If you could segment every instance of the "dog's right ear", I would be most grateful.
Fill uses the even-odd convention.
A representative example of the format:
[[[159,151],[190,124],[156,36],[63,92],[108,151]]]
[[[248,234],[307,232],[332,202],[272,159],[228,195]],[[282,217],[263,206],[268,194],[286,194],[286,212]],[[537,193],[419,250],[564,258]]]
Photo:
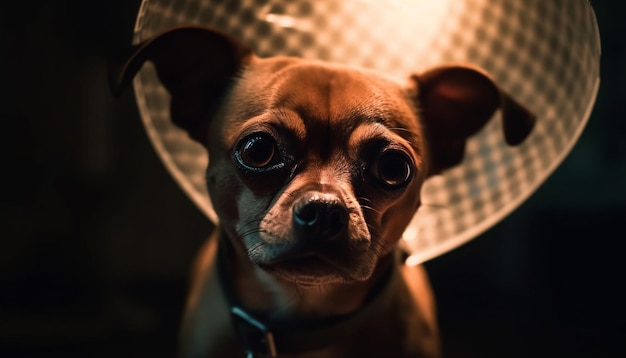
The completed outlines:
[[[128,57],[119,65],[111,65],[111,82],[113,94],[119,95],[122,90],[127,87],[146,61],[150,61],[154,63],[159,78],[171,96],[170,112],[172,121],[187,132],[191,138],[206,146],[208,131],[208,115],[217,105],[233,80],[245,65],[253,58],[252,51],[228,36],[207,27],[183,26],[166,31],[134,47]]]

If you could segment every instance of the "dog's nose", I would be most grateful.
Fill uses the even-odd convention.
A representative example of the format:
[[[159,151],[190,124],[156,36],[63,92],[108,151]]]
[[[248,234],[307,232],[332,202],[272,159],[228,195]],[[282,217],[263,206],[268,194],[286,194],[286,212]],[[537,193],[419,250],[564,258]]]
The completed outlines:
[[[308,192],[293,205],[293,224],[297,234],[304,239],[309,240],[331,241],[336,239],[346,232],[348,224],[348,211],[343,201],[333,194],[314,192]]]

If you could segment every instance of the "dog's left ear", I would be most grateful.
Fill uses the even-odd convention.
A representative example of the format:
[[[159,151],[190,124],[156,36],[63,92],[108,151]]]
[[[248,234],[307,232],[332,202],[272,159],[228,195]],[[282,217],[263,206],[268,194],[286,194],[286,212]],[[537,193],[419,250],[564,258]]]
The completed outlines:
[[[422,122],[425,128],[431,154],[431,175],[437,174],[444,170],[460,164],[464,156],[466,140],[480,130],[489,120],[497,109],[501,108],[505,141],[512,146],[522,143],[533,129],[536,119],[533,114],[500,89],[486,73],[478,69],[464,66],[447,66],[435,68],[420,75],[411,76],[417,88],[417,102]]]
[[[187,131],[190,137],[205,146],[208,133],[208,115],[214,110],[234,79],[245,65],[253,59],[252,51],[230,37],[210,28],[197,26],[180,26],[166,31],[132,48],[129,55],[121,61],[113,61],[110,68],[112,92],[117,95],[128,85],[147,60],[154,63],[159,79],[171,95],[170,113],[172,121],[178,126]]]

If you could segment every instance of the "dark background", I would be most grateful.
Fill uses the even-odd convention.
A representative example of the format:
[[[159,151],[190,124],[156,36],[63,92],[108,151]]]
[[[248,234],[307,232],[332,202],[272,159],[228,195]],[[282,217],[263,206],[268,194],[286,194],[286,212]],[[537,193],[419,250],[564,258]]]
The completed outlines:
[[[176,333],[187,283],[187,275],[193,255],[212,228],[177,186],[154,153],[139,118],[131,90],[115,100],[107,91],[106,59],[129,43],[139,1],[65,1],[4,1],[0,7],[1,162],[0,211],[0,357],[173,357]],[[575,148],[551,178],[516,212],[489,231],[464,246],[427,263],[438,302],[445,357],[611,357],[626,332],[623,286],[626,281],[622,264],[626,202],[626,56],[625,2],[593,0],[602,36],[602,81],[597,102],[588,126]]]

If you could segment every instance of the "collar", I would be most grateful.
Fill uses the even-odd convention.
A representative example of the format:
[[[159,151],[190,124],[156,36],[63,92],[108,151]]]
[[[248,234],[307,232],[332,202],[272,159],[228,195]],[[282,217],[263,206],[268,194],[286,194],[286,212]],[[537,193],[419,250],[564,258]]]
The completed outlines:
[[[324,348],[344,339],[358,330],[372,315],[387,303],[392,295],[391,282],[397,277],[397,268],[394,255],[384,262],[386,267],[385,271],[368,296],[365,302],[357,311],[347,315],[330,319],[282,322],[265,322],[246,311],[240,306],[235,294],[232,278],[226,264],[226,255],[223,242],[220,242],[218,249],[217,266],[219,281],[230,309],[231,318],[239,343],[243,346],[248,358],[258,356],[275,357],[280,353],[300,353]]]

